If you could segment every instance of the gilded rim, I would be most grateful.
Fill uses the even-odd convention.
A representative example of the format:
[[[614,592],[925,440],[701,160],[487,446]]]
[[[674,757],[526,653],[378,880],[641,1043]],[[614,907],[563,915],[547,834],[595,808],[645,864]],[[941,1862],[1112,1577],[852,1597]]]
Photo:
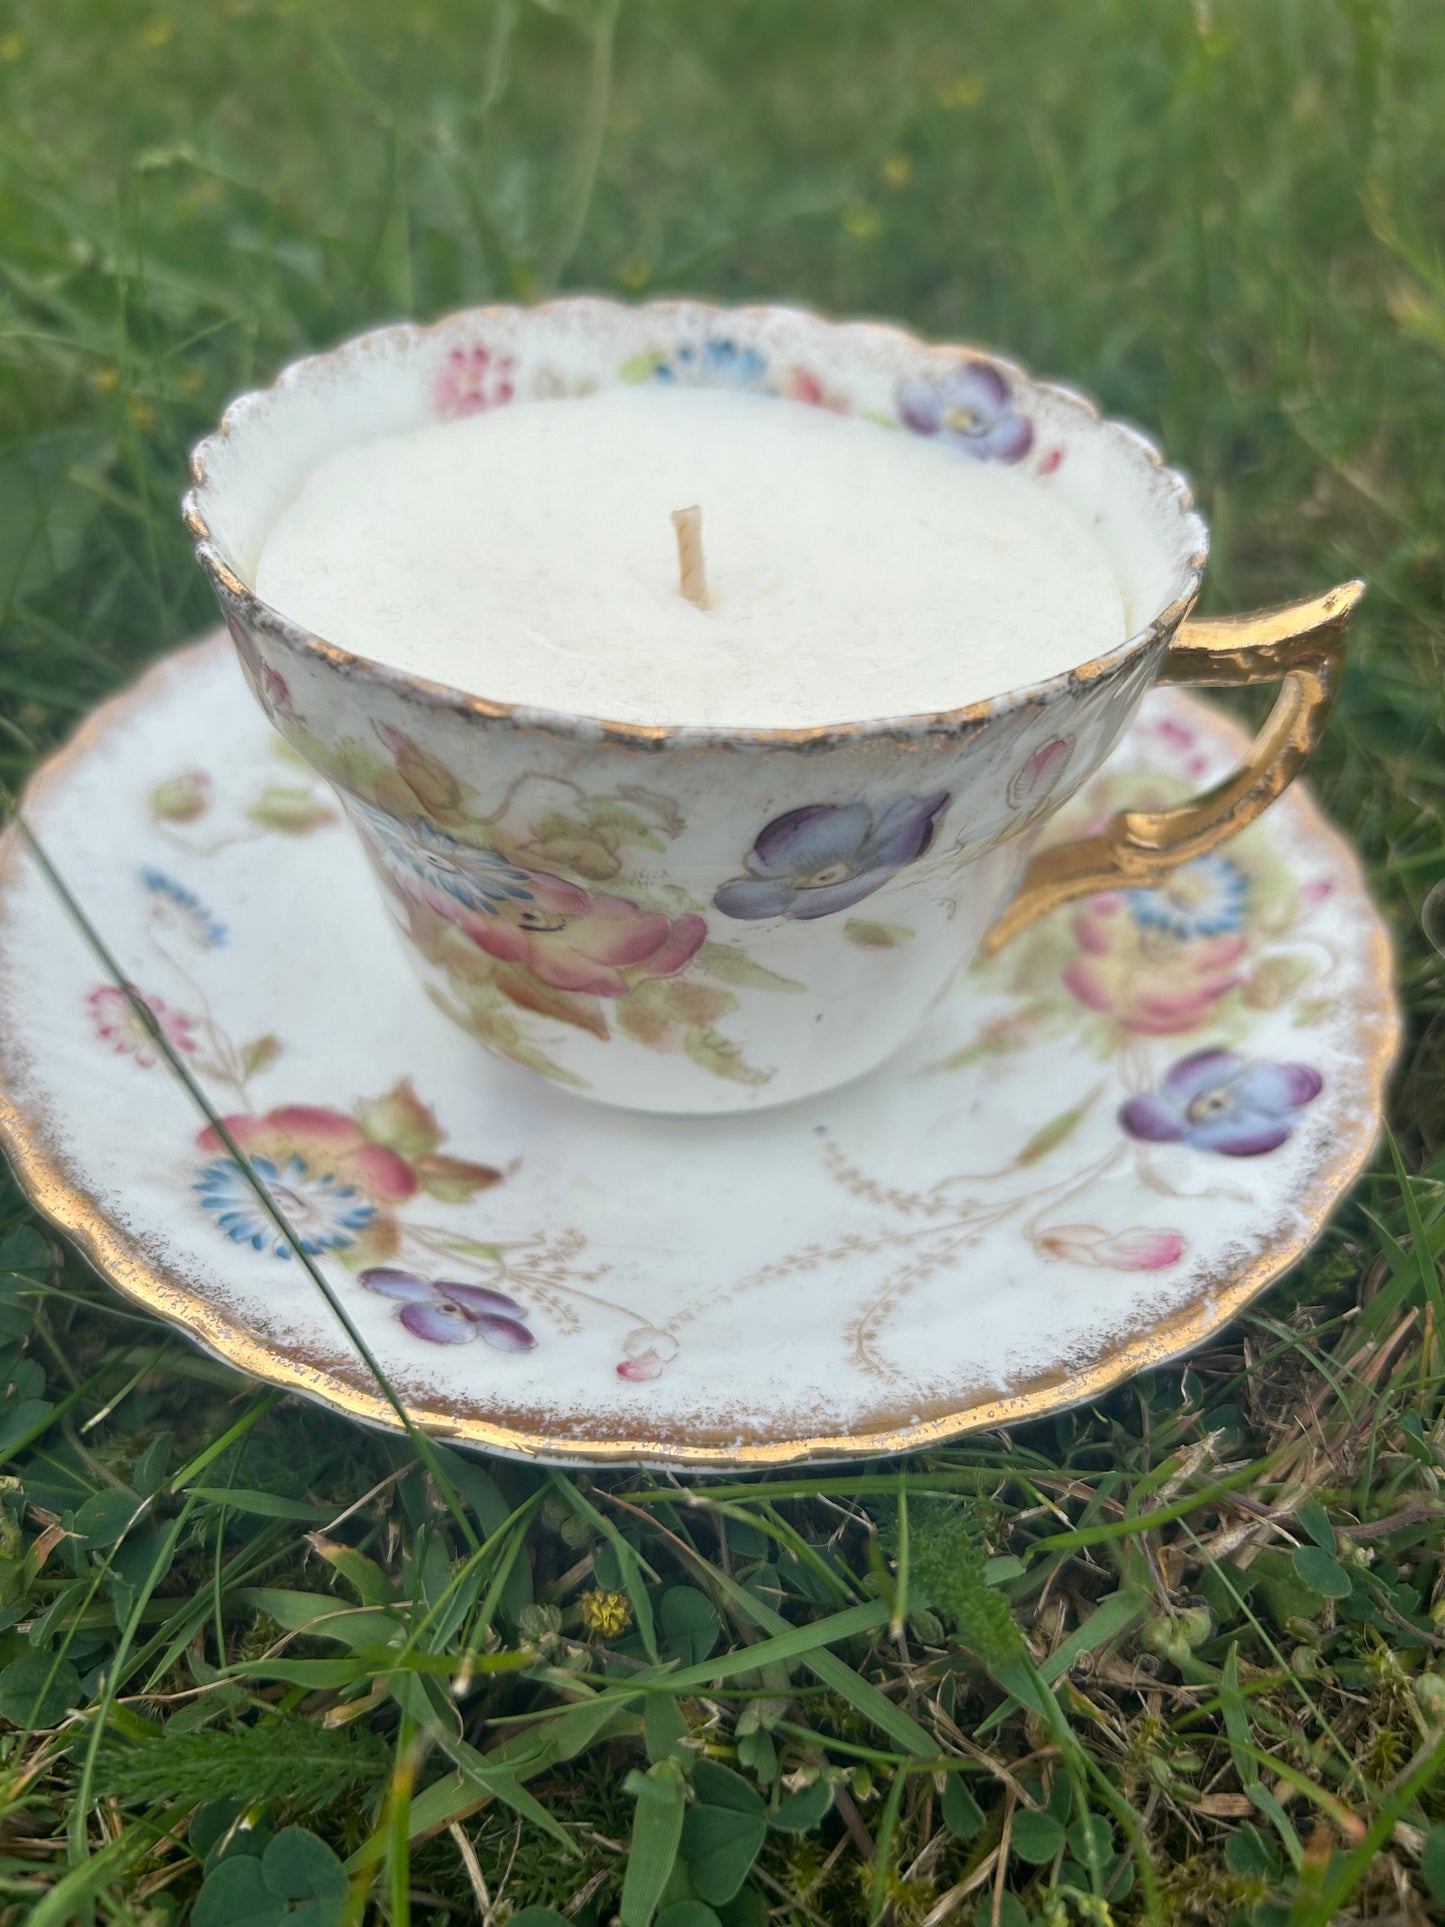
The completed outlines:
[[[1066,386],[1038,381],[1017,363],[970,343],[933,343],[889,323],[832,320],[811,310],[767,304],[729,306],[686,299],[632,305],[584,295],[529,306],[494,304],[459,311],[428,324],[406,322],[367,332],[331,350],[290,363],[266,388],[239,396],[227,407],[215,431],[196,445],[189,460],[194,485],[182,499],[182,519],[195,540],[195,553],[224,609],[233,608],[244,622],[287,648],[325,663],[346,679],[370,683],[431,709],[515,728],[638,749],[728,747],[805,751],[856,739],[956,734],[1029,703],[1047,703],[1102,681],[1168,638],[1189,613],[1199,594],[1209,537],[1185,476],[1167,464],[1161,451],[1137,429],[1105,417],[1092,401]],[[591,313],[647,314],[666,322],[682,314],[703,318],[792,316],[813,327],[889,340],[918,355],[937,358],[980,357],[1035,393],[1049,396],[1133,448],[1160,475],[1193,542],[1176,596],[1144,626],[1109,652],[1046,680],[953,710],[798,728],[739,729],[723,725],[644,725],[495,701],[381,664],[336,645],[293,623],[252,591],[222,558],[199,501],[208,484],[207,453],[232,432],[237,416],[344,356],[366,353],[383,341],[418,338],[501,317],[585,315]]]
[[[970,1433],[1048,1416],[1104,1395],[1141,1370],[1170,1363],[1215,1335],[1305,1254],[1369,1158],[1382,1125],[1384,1093],[1401,1034],[1388,935],[1366,891],[1362,866],[1351,844],[1325,817],[1302,783],[1293,790],[1308,829],[1347,871],[1368,911],[1372,1005],[1358,1016],[1368,1094],[1328,1165],[1315,1172],[1297,1207],[1297,1235],[1257,1256],[1243,1270],[1204,1285],[1190,1304],[1120,1344],[1107,1358],[1072,1372],[1065,1368],[1010,1395],[992,1394],[916,1424],[881,1423],[877,1430],[734,1445],[731,1449],[639,1437],[590,1439],[521,1429],[408,1403],[408,1416],[418,1428],[441,1439],[523,1459],[602,1466],[646,1463],[702,1472],[765,1469],[830,1459],[874,1457],[948,1443]],[[221,1361],[262,1382],[308,1398],[366,1424],[400,1432],[392,1407],[381,1394],[363,1392],[328,1370],[277,1355],[236,1320],[211,1306],[184,1277],[159,1266],[68,1173],[60,1149],[47,1141],[44,1119],[26,1114],[11,1094],[5,1036],[0,1031],[0,1143],[28,1200],[128,1300],[178,1327]],[[60,783],[135,709],[144,708],[167,682],[230,644],[221,634],[157,663],[130,688],[101,705],[31,778],[22,797],[22,810]],[[0,934],[4,928],[5,899],[20,881],[26,852],[13,823],[0,836]]]

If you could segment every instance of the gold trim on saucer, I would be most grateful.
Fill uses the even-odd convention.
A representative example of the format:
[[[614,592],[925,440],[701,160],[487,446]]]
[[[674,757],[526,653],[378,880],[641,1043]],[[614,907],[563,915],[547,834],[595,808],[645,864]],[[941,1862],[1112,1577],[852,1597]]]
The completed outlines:
[[[1334,1152],[1290,1201],[1290,1233],[1240,1269],[1204,1281],[1189,1304],[1110,1348],[1107,1354],[1009,1391],[991,1389],[952,1409],[928,1411],[909,1399],[910,1420],[880,1407],[854,1433],[738,1442],[737,1428],[717,1427],[713,1436],[680,1427],[653,1437],[592,1438],[544,1428],[544,1420],[510,1423],[407,1401],[409,1416],[421,1429],[449,1441],[528,1459],[607,1465],[649,1463],[699,1471],[760,1469],[840,1457],[860,1458],[943,1444],[970,1432],[1022,1422],[1097,1398],[1140,1370],[1166,1363],[1211,1337],[1302,1256],[1364,1165],[1380,1130],[1384,1090],[1400,1034],[1388,937],[1378,915],[1371,915],[1368,936],[1371,997],[1356,1013],[1360,1054]],[[0,1029],[0,1142],[29,1200],[128,1300],[176,1325],[221,1360],[260,1381],[310,1398],[365,1423],[397,1430],[391,1404],[368,1384],[358,1359],[355,1369],[269,1348],[230,1315],[211,1304],[180,1274],[158,1263],[86,1190],[57,1143],[42,1105],[27,1108],[17,1097],[29,1054]],[[159,663],[127,691],[103,704],[31,779],[23,803],[32,807],[164,687],[230,649],[223,633]],[[1312,798],[1296,791],[1309,828],[1365,894],[1360,862],[1344,836],[1325,820]],[[0,925],[25,865],[25,849],[13,824],[0,839]]]

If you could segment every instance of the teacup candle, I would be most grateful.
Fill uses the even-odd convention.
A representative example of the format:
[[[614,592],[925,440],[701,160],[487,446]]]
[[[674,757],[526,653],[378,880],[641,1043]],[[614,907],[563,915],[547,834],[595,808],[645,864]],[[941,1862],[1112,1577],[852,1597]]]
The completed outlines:
[[[1189,622],[1207,541],[1185,485],[1138,435],[1001,360],[868,324],[837,324],[785,309],[716,310],[688,303],[630,309],[585,298],[384,330],[287,371],[272,390],[239,400],[196,456],[186,512],[254,692],[278,729],[337,787],[434,1003],[496,1054],[609,1102],[680,1113],[748,1109],[814,1093],[871,1069],[910,1035],[965,962],[1055,904],[1158,883],[1253,819],[1298,771],[1327,718],[1358,583],[1262,616]],[[1122,816],[1080,843],[1035,851],[1039,829],[1107,755],[1152,679],[1285,682],[1274,713],[1236,777],[1192,801]]]
[[[267,534],[255,569],[257,594],[312,630],[392,667],[496,699],[648,723],[789,727],[958,707],[1112,649],[1129,633],[1120,585],[1101,543],[1067,505],[1018,469],[1031,450],[1028,424],[1007,409],[1001,378],[980,366],[928,436],[733,389],[680,388],[675,380],[609,387],[582,399],[500,407],[344,448],[313,470]],[[959,457],[991,408],[1003,431],[978,439],[979,461]]]

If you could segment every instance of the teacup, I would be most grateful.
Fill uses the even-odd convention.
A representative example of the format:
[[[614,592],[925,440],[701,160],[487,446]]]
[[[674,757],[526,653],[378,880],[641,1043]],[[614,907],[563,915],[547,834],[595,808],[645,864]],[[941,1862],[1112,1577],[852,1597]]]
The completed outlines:
[[[603,1102],[656,1112],[710,1114],[773,1106],[855,1079],[895,1052],[975,955],[992,952],[1041,912],[1096,892],[1153,886],[1251,823],[1300,771],[1332,707],[1358,581],[1262,614],[1191,621],[1208,539],[1185,483],[1134,430],[1103,419],[1089,402],[972,348],[929,344],[879,324],[834,322],[793,310],[567,299],[536,308],[481,308],[428,327],[391,326],[288,368],[270,389],[240,398],[196,451],[184,512],[255,696],[274,726],[339,792],[432,1001],[491,1051]],[[422,426],[475,405],[520,405],[657,375],[747,383],[789,407],[816,401],[908,427],[926,426],[958,437],[961,457],[1003,458],[1083,520],[1106,549],[1130,612],[1128,640],[1067,672],[953,711],[774,730],[629,723],[501,703],[379,665],[299,626],[253,593],[257,556],[274,517],[315,465],[356,441]],[[1155,680],[1213,684],[1282,681],[1275,708],[1239,771],[1202,795],[1167,809],[1125,812],[1085,839],[1035,851],[1040,829],[1104,760]]]

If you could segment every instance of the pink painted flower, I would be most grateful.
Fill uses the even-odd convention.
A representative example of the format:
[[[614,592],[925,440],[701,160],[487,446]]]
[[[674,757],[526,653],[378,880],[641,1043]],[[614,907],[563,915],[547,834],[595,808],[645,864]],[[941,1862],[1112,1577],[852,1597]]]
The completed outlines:
[[[1083,1224],[1050,1227],[1037,1235],[1036,1244],[1047,1255],[1077,1264],[1122,1271],[1153,1271],[1167,1268],[1179,1262],[1187,1248],[1187,1240],[1176,1230],[1135,1227],[1111,1234],[1095,1226]]]
[[[1032,815],[1050,797],[1060,781],[1073,755],[1075,736],[1071,735],[1052,738],[1034,751],[1007,781],[1005,793],[1010,809],[1024,816]]]
[[[248,680],[261,707],[270,720],[296,721],[297,716],[288,683],[283,676],[262,659],[248,630],[233,613],[225,611],[225,619]]]
[[[508,1295],[488,1287],[444,1279],[433,1280],[399,1268],[373,1266],[358,1273],[358,1282],[365,1288],[389,1298],[399,1306],[398,1319],[413,1335],[433,1343],[453,1345],[470,1342],[479,1337],[496,1349],[515,1352],[533,1349],[538,1341],[526,1324],[527,1311]]]
[[[543,985],[555,990],[612,998],[621,997],[641,979],[672,976],[693,958],[706,936],[705,920],[692,912],[673,920],[660,913],[645,911],[629,899],[606,893],[592,893],[545,873],[528,873],[526,898],[504,900],[485,914],[464,914],[456,919],[479,948],[499,960],[524,967]]]
[[[466,416],[509,403],[515,394],[514,361],[512,357],[496,353],[483,344],[467,349],[458,348],[451,350],[435,380],[433,393],[436,409],[441,415],[453,417]]]
[[[830,389],[810,370],[795,367],[784,379],[781,391],[787,398],[837,413],[849,413],[849,400],[844,394]]]
[[[138,1067],[147,1068],[155,1064],[158,1053],[155,1040],[123,991],[113,985],[101,985],[92,990],[87,999],[97,1034],[115,1053],[133,1056]],[[192,1054],[197,1047],[193,1029],[195,1019],[169,1009],[160,998],[139,992],[134,992],[149,1011],[161,1033],[175,1051],[183,1055]]]
[[[396,1205],[415,1195],[420,1181],[410,1162],[393,1149],[372,1141],[354,1119],[329,1108],[293,1103],[258,1116],[237,1113],[222,1120],[234,1141],[250,1158],[265,1157],[279,1169],[298,1157],[310,1172],[327,1172],[380,1205]],[[196,1139],[201,1149],[216,1152],[226,1149],[215,1127],[207,1127]]]
[[[671,1332],[657,1327],[641,1326],[628,1333],[623,1342],[624,1357],[615,1366],[616,1377],[631,1383],[645,1383],[656,1379],[676,1357],[679,1349],[677,1340]]]
[[[648,1382],[660,1376],[665,1367],[664,1361],[656,1352],[648,1352],[635,1359],[624,1359],[615,1366],[617,1377],[630,1382]]]
[[[195,1189],[201,1205],[230,1239],[289,1260],[293,1243],[305,1252],[335,1251],[349,1268],[378,1265],[395,1254],[401,1235],[397,1209],[421,1190],[444,1201],[462,1202],[503,1179],[496,1169],[439,1153],[442,1135],[433,1112],[419,1100],[407,1078],[379,1097],[360,1104],[356,1118],[328,1108],[301,1104],[281,1106],[262,1115],[232,1114],[222,1122],[283,1215],[290,1233],[282,1231],[256,1197],[247,1174],[231,1156],[219,1130],[209,1126],[197,1136],[198,1146],[212,1157],[197,1173]]]
[[[1127,1030],[1146,1035],[1176,1035],[1196,1029],[1209,1018],[1220,998],[1243,982],[1247,938],[1237,930],[1183,937],[1137,915],[1129,897],[1143,893],[1112,892],[1087,900],[1073,920],[1080,952],[1062,975],[1066,987],[1087,1007],[1113,1018]]]

